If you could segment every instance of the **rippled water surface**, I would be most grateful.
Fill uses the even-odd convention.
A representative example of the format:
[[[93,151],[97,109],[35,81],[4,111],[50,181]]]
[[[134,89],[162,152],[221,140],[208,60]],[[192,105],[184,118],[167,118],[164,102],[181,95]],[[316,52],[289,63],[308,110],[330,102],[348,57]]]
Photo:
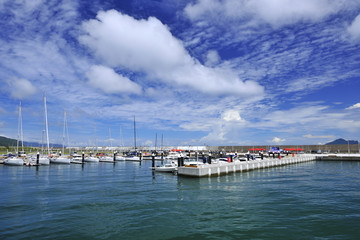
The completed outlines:
[[[0,239],[230,239],[360,239],[360,162],[311,162],[233,174],[225,176],[199,179],[179,177],[175,175],[162,173],[151,173],[151,161],[146,161],[141,164],[126,162],[77,165],[55,165],[36,167],[15,167],[0,165]]]

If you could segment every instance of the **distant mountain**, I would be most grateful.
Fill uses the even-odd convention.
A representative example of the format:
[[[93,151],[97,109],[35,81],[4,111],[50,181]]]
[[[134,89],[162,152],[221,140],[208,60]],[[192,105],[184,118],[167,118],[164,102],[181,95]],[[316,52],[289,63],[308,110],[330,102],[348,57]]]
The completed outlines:
[[[352,140],[348,140],[350,141],[340,138],[338,139],[337,139],[331,142],[324,144],[327,145],[334,145],[349,144],[358,144],[358,141]]]
[[[1,136],[0,137],[0,146],[6,146],[6,147],[11,146],[15,146],[17,145],[17,141],[18,140],[9,138]],[[41,147],[41,143],[33,142],[28,142],[24,141],[24,146],[33,147]],[[50,146],[53,147],[62,147],[62,145],[58,144],[51,144],[50,142]],[[21,140],[19,143],[19,147],[21,144]]]
[[[0,137],[0,146],[16,146],[17,144],[17,140],[12,139],[1,136]]]

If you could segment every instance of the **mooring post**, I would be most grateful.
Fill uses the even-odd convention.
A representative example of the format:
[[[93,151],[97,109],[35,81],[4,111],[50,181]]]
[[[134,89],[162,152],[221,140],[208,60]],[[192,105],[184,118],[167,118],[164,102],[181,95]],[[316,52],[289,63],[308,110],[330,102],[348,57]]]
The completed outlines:
[[[152,153],[152,167],[154,170],[155,166],[155,155],[156,154]]]
[[[39,152],[37,152],[36,164],[39,165],[39,160],[40,156]]]
[[[82,153],[82,161],[83,165],[85,161],[85,155],[83,151]]]

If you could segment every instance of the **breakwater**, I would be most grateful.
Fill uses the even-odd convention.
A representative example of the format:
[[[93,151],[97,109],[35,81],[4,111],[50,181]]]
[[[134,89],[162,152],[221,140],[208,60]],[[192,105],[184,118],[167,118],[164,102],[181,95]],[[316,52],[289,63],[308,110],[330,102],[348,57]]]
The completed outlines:
[[[249,171],[257,169],[274,167],[305,162],[317,160],[315,155],[301,155],[301,156],[281,158],[282,159],[269,159],[250,161],[239,161],[228,163],[207,164],[189,167],[185,166],[178,168],[178,176],[199,177],[203,177],[218,176],[227,174],[237,172]]]

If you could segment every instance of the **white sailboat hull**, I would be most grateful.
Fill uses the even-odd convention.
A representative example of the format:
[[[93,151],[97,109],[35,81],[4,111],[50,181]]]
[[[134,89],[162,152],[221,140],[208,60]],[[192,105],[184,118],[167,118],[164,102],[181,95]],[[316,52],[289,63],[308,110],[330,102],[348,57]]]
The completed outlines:
[[[42,165],[49,165],[50,163],[50,162],[49,158],[41,157],[39,159],[39,164]]]
[[[126,160],[124,161],[136,161],[140,162],[140,160],[141,162],[140,157],[136,156],[127,156],[123,158]]]
[[[50,163],[55,164],[70,164],[70,159],[68,158],[64,158],[60,157],[58,158],[52,158],[50,161]]]
[[[99,159],[95,157],[87,157],[83,160],[85,160],[85,162],[99,162]]]
[[[116,156],[115,160],[118,161],[125,161],[125,157],[121,156]]]
[[[7,158],[9,159],[5,159],[4,162],[5,165],[14,166],[20,166],[24,165],[24,160],[20,158]]]
[[[99,161],[102,162],[114,162],[114,161],[113,157],[105,156],[106,157],[101,157]]]
[[[163,166],[159,167],[155,167],[154,170],[158,172],[172,172],[177,171],[177,167],[173,166],[174,167],[166,167]]]

